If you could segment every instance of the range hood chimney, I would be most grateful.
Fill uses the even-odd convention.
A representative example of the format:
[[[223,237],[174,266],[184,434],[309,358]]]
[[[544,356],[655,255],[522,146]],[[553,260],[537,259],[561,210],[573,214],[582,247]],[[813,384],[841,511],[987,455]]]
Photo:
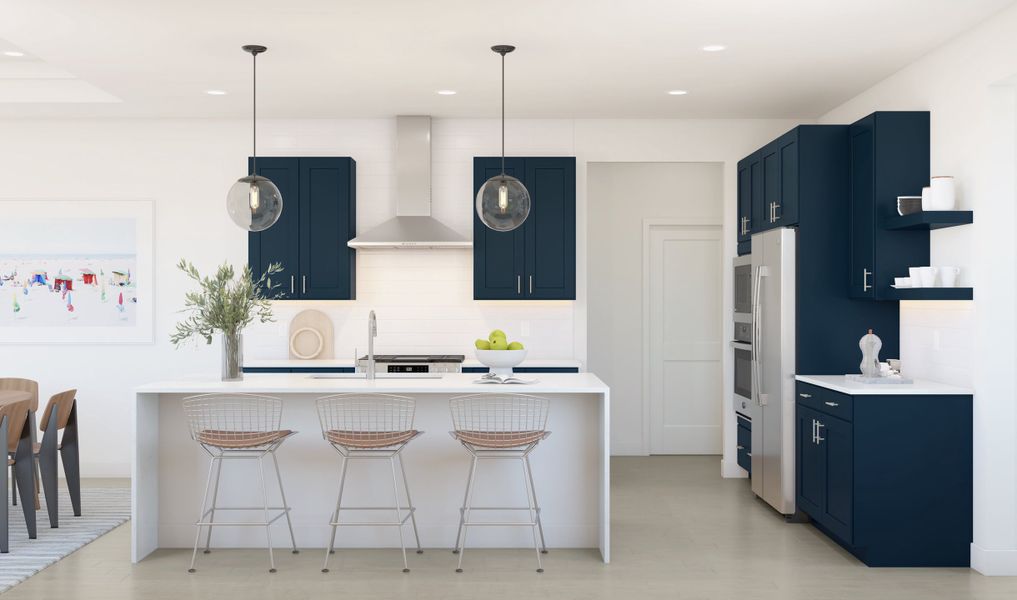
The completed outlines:
[[[429,116],[396,116],[396,175],[397,183],[396,216],[347,242],[350,247],[360,249],[384,248],[467,248],[472,246],[472,242],[442,223],[431,217],[431,173],[430,142],[431,120]]]

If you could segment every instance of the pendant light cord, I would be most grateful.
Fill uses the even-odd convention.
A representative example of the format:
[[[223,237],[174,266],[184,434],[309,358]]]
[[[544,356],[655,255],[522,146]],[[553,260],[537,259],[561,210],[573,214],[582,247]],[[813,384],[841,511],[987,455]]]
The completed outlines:
[[[502,175],[505,175],[505,53],[501,53],[501,136],[501,169]]]
[[[252,99],[252,175],[256,175],[256,162],[257,160],[256,147],[256,67],[257,53],[252,53],[252,71],[253,69]]]

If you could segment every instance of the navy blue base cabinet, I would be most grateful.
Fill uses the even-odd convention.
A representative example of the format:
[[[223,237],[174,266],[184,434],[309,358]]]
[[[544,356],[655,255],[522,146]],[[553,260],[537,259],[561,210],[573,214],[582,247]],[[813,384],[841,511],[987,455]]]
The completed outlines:
[[[283,198],[283,210],[278,222],[265,231],[249,234],[249,263],[256,277],[261,275],[271,263],[282,263],[283,271],[272,280],[283,294],[281,299],[330,300],[348,300],[356,298],[355,251],[346,244],[356,235],[356,162],[349,157],[258,157],[257,174],[267,177],[279,188]]]
[[[748,472],[751,478],[752,438],[751,429],[752,425],[752,421],[739,414],[737,416],[737,464],[742,468]]]
[[[849,395],[799,382],[797,386],[796,442],[797,508],[811,517],[814,525],[867,565],[875,567],[969,567],[972,532],[972,397],[968,395]]]
[[[283,367],[245,367],[242,369],[244,373],[316,373],[320,374],[339,373],[354,373],[356,368],[350,367],[293,367],[289,368]]]
[[[575,367],[516,367],[512,369],[514,373],[578,373],[579,369]],[[477,367],[462,367],[462,373],[488,373],[490,368],[483,366]]]
[[[484,225],[474,211],[474,300],[575,300],[576,238],[576,195],[575,190],[576,166],[574,157],[511,157],[505,159],[505,173],[521,180],[531,195],[531,211],[524,225],[511,232],[495,232]],[[498,157],[475,157],[474,162],[474,197],[485,181],[501,172],[502,159]]]

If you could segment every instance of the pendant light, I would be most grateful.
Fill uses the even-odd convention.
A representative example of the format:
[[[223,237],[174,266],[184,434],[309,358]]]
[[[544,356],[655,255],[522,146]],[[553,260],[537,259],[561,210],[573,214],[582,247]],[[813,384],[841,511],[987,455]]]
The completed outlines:
[[[485,182],[478,192],[476,198],[476,211],[481,220],[488,228],[498,231],[511,231],[521,226],[529,215],[531,203],[530,194],[519,179],[505,174],[505,55],[515,50],[513,45],[496,45],[490,49],[501,56],[502,61],[501,116],[501,132],[502,136],[501,157],[501,173]]]
[[[227,210],[230,217],[238,226],[252,232],[257,232],[269,229],[279,218],[283,208],[283,200],[280,192],[274,183],[267,178],[257,175],[256,164],[256,56],[268,49],[263,45],[246,45],[241,48],[252,55],[253,63],[252,126],[252,158],[250,174],[239,179],[230,189],[227,196]]]

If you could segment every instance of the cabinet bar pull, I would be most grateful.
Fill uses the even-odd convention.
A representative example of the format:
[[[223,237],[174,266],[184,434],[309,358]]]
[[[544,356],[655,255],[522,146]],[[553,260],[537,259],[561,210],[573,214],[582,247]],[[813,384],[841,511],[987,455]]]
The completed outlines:
[[[521,294],[522,293],[521,286],[521,275],[517,275],[517,294]]]
[[[835,402],[827,401],[826,400],[825,405],[832,407],[836,407],[839,406],[839,403]]]
[[[291,295],[295,293],[295,276],[291,274],[291,289],[290,291]]]
[[[746,453],[746,456],[751,458],[752,457],[752,453]]]
[[[872,273],[866,269],[863,269],[863,292],[868,290],[872,288],[872,286],[868,284],[868,278]]]
[[[773,206],[774,213],[774,217],[773,218],[775,223],[779,218],[778,214],[778,210],[782,207],[780,203],[774,203]]]
[[[816,423],[817,423],[815,419],[813,419],[812,422],[812,443],[815,444],[818,442],[816,440],[817,436],[817,430]]]
[[[739,445],[737,446],[737,450],[744,450],[745,448],[743,446]]]
[[[799,396],[803,398],[811,398],[812,396],[811,394],[803,393],[799,393]]]
[[[306,275],[305,275],[303,276],[302,277],[302,294],[306,294]]]
[[[529,289],[529,294],[533,294],[533,276],[529,275],[528,279]]]
[[[820,422],[816,421],[816,440],[817,446],[821,442],[826,439],[820,435],[820,428],[826,427]]]

